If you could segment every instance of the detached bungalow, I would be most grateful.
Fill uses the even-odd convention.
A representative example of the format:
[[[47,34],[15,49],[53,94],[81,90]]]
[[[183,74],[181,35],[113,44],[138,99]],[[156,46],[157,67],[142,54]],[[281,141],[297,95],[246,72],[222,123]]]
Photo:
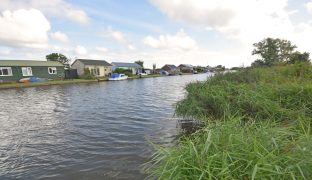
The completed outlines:
[[[192,65],[188,64],[182,64],[178,66],[178,67],[182,73],[193,73],[194,71],[194,67]]]
[[[90,73],[96,76],[101,77],[109,76],[112,72],[112,65],[107,62],[104,60],[100,60],[82,59],[76,59],[72,64],[72,69],[77,69],[78,76],[80,76],[84,75],[85,71],[85,69],[89,69]]]
[[[142,68],[143,70],[142,66],[138,65],[140,64],[135,63],[131,63],[117,62],[112,62],[113,67],[113,71],[118,68],[131,70],[132,72],[132,74],[137,74],[142,73]]]
[[[16,82],[23,78],[31,77],[35,77],[47,79],[63,79],[64,77],[64,65],[58,62],[54,61],[40,61],[18,60],[0,60],[0,82]]]
[[[178,69],[175,65],[168,64],[164,65],[161,69],[166,71],[170,74],[168,75],[178,75],[180,72],[179,67]]]

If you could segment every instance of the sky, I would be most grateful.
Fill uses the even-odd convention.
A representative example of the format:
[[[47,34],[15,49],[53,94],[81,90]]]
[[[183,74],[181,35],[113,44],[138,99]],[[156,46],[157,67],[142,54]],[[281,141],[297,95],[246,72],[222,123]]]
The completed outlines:
[[[141,59],[146,67],[151,67],[154,63],[159,67],[165,64],[189,64],[207,66],[225,65],[226,67],[247,66],[257,58],[251,55],[253,44],[269,37],[286,39],[298,46],[298,50],[312,53],[312,0],[179,0],[49,0],[0,0],[0,60],[45,60],[46,55],[55,52],[64,54],[72,60],[79,58],[126,62],[133,62]]]

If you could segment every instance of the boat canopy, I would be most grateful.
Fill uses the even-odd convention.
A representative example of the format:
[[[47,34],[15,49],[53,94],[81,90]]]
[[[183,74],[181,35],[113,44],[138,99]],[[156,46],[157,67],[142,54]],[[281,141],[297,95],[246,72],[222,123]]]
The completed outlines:
[[[116,78],[120,77],[120,74],[118,73],[113,73],[111,76],[111,78]]]

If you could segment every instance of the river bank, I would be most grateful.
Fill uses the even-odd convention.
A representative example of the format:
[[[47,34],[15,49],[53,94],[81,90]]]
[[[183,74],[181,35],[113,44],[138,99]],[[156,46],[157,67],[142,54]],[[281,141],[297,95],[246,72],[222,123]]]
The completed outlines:
[[[246,69],[236,72],[216,75],[205,82],[190,83],[186,88],[187,96],[177,104],[176,115],[188,119],[195,119],[206,125],[192,135],[181,137],[176,146],[168,148],[157,147],[158,151],[151,162],[146,168],[151,177],[156,177],[160,179],[305,179],[312,176],[312,147],[311,143],[312,97],[312,67],[304,64],[295,64],[297,65],[279,66],[268,68]]]
[[[61,85],[70,84],[89,83],[93,83],[101,81],[108,81],[108,78],[102,78],[98,80],[96,79],[80,79],[62,80],[57,80],[41,82],[29,83],[13,83],[1,84],[0,82],[0,90],[3,89],[22,88],[32,87],[43,86]],[[150,75],[139,77],[141,76],[136,76],[128,77],[129,80],[143,78],[149,78],[162,77],[162,76],[157,74],[155,75]]]

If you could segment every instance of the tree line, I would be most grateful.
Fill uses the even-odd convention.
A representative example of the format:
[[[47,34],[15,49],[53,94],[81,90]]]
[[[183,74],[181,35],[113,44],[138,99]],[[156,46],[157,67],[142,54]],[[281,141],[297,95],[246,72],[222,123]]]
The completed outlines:
[[[288,40],[276,38],[267,38],[257,43],[253,44],[254,48],[252,52],[252,55],[258,55],[259,59],[256,60],[252,63],[252,67],[267,66],[272,66],[278,64],[292,64],[300,62],[310,63],[310,54],[307,52],[303,52],[303,53],[296,50],[297,46],[293,44]]]

